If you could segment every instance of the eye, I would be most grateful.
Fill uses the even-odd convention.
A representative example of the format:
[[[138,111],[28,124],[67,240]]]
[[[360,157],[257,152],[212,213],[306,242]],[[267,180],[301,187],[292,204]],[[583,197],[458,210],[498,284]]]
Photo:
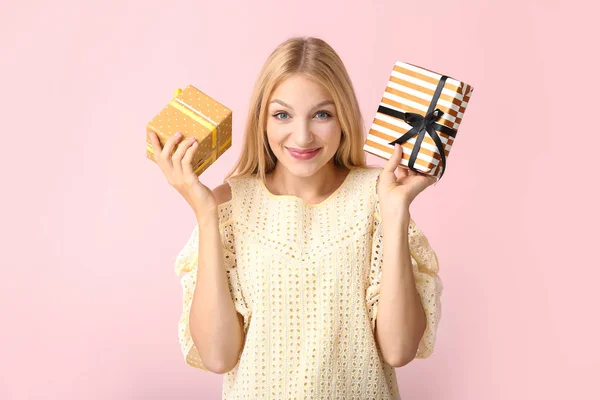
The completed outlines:
[[[320,115],[324,115],[324,117],[318,119],[327,119],[331,117],[331,114],[329,112],[323,111],[321,111],[317,113],[316,116]]]
[[[278,118],[278,116],[283,115],[288,116],[290,115],[285,112],[279,112],[272,115],[275,119],[284,120],[288,118]]]

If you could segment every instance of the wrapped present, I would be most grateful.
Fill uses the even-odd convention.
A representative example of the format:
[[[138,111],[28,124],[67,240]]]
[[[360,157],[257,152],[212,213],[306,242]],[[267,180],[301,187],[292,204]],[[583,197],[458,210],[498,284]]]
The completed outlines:
[[[439,181],[445,172],[447,159],[473,89],[470,85],[447,76],[403,62],[396,62],[363,147],[365,151],[388,160],[393,153],[395,143],[401,144],[403,155],[400,165],[419,173],[434,176]]]
[[[190,84],[184,90],[180,89],[176,91],[173,99],[147,124],[146,145],[146,157],[154,162],[153,151],[148,132],[152,131],[156,133],[163,147],[167,139],[177,132],[181,132],[183,138],[180,142],[191,136],[195,136],[198,144],[192,160],[192,165],[195,175],[199,176],[227,150],[232,145],[232,111]]]

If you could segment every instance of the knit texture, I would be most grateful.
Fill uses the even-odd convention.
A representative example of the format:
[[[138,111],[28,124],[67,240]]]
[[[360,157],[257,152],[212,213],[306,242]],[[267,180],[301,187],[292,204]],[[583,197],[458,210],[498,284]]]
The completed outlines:
[[[258,176],[236,176],[228,180],[232,193],[232,200],[219,205],[219,227],[222,239],[226,273],[236,309],[244,318],[245,343],[236,367],[223,375],[222,399],[400,399],[394,368],[383,361],[373,333],[377,316],[383,257],[383,231],[376,186],[381,167],[353,167],[341,186],[323,202],[311,205],[297,196],[272,195]],[[412,265],[417,288],[427,315],[427,328],[420,342],[416,358],[425,358],[431,355],[441,314],[440,298],[442,290],[437,257],[424,234],[411,218],[408,231]],[[197,276],[198,229],[197,225],[175,261],[176,274],[182,275],[183,308],[179,324],[179,339],[185,362],[190,366],[206,370],[190,335],[189,314]]]

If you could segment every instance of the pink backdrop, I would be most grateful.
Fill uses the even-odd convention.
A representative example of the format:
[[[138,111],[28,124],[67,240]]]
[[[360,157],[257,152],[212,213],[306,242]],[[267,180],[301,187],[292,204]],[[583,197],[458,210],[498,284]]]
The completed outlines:
[[[262,2],[218,2],[108,1],[91,5],[78,1],[5,1],[0,8],[0,110],[2,125],[2,172],[1,241],[2,245],[0,399],[219,399],[222,377],[185,366],[177,341],[177,325],[181,304],[181,289],[173,268],[174,259],[196,222],[190,208],[145,156],[145,124],[179,88],[192,83],[234,109],[234,145],[206,174],[203,182],[214,188],[238,156],[251,87],[266,56],[280,42],[292,35],[322,36],[340,53],[354,81],[367,126],[371,123],[393,63],[401,59],[466,81],[476,87],[441,182],[420,195],[410,211],[438,253],[444,283],[443,312],[435,353],[428,360],[417,360],[397,371],[402,398],[462,400],[598,398],[599,353],[598,290],[597,230],[597,145],[594,141],[599,69],[593,36],[598,37],[598,8],[577,0],[432,1],[422,2],[378,1],[375,6],[350,6],[347,1]],[[371,163],[382,165],[382,160],[370,157]]]

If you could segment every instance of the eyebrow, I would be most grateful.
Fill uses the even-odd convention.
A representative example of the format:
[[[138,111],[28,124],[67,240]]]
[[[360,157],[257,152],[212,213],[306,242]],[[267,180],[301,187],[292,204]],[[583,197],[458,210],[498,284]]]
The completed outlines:
[[[325,100],[318,104],[313,107],[313,109],[315,109],[326,105],[333,104],[335,103],[331,100]],[[277,99],[275,99],[270,103],[277,103],[292,110],[293,110],[293,107],[292,107],[286,103],[281,100]]]

